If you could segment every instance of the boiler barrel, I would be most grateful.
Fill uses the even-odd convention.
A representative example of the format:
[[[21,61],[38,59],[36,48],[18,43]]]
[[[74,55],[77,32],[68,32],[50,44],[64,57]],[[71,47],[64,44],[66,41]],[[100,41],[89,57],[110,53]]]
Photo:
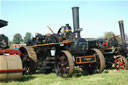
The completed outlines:
[[[21,79],[22,75],[23,68],[22,67],[22,63],[20,57],[21,56],[15,55],[0,55],[0,81],[16,80],[17,80]]]

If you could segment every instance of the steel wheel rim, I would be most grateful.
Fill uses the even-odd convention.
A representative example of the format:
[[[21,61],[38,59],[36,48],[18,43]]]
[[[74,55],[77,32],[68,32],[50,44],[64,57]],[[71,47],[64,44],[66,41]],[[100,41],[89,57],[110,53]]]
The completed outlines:
[[[91,49],[96,53],[94,54],[96,57],[96,63],[92,64],[94,65],[94,70],[96,73],[100,73],[103,72],[103,71],[105,67],[105,60],[103,54],[101,53],[102,52],[97,49]]]
[[[58,75],[62,77],[68,77],[69,73],[68,75],[69,69],[68,70],[69,66],[69,63],[67,61],[66,55],[62,54],[64,55],[58,56],[57,57],[57,63],[56,63]]]
[[[55,62],[56,60],[55,66],[55,70],[57,75],[64,78],[71,77],[74,70],[74,64],[71,54],[70,56],[68,51],[63,51],[59,53],[57,57],[56,55],[56,59]]]
[[[95,69],[95,73],[99,73],[100,71],[100,60],[98,54],[96,52],[96,58]]]
[[[35,64],[31,58],[30,58],[26,48],[22,47],[19,49],[21,53],[21,58],[23,66],[23,68],[26,70],[22,73],[25,74],[31,74],[35,72],[35,68],[34,70],[35,66]]]
[[[29,66],[27,66],[27,61],[29,61],[28,57],[28,53],[27,53],[26,49],[22,48],[24,49],[20,49],[21,53],[21,58],[23,63],[23,67],[25,70],[24,74],[26,74],[30,72]]]

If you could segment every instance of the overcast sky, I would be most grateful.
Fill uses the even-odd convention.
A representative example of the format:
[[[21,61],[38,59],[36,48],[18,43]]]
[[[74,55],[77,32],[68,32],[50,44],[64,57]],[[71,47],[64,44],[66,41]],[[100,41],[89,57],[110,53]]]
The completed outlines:
[[[127,35],[128,33],[128,1],[126,0],[112,0],[114,1],[108,0],[103,1],[95,0],[96,1],[92,0],[59,0],[1,0],[0,3],[0,19],[3,19],[9,21],[8,26],[7,26],[2,29],[2,33],[8,36],[11,41],[15,33],[19,33],[24,36],[26,32],[31,32],[33,35],[38,32],[42,34],[51,33],[47,27],[48,26],[49,26],[55,31],[53,32],[57,32],[59,28],[67,23],[69,23],[73,29],[72,23],[73,25],[72,18],[72,7],[76,6],[80,7],[79,11],[80,21],[80,28],[83,28],[83,31],[81,33],[82,37],[92,37],[97,38],[103,36],[105,32],[109,32],[111,31],[118,35],[120,34],[119,29],[118,21],[120,20],[124,20],[125,32]]]

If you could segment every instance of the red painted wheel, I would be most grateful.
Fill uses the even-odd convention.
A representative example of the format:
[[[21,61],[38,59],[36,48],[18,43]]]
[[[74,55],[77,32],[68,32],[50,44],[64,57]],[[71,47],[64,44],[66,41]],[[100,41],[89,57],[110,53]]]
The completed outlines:
[[[72,76],[74,69],[74,64],[72,56],[68,51],[60,51],[62,52],[58,52],[56,56],[55,63],[55,71],[57,75],[65,78],[70,77]]]
[[[127,60],[125,57],[121,56],[122,57],[118,57],[114,60],[115,64],[114,64],[116,69],[118,70],[123,69],[127,69],[127,65],[128,67],[127,63],[128,65]]]

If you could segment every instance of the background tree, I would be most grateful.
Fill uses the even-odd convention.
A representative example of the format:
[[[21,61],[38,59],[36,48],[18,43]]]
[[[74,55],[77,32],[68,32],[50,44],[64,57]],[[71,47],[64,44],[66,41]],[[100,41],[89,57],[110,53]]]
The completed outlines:
[[[104,39],[108,39],[113,37],[113,34],[116,35],[112,32],[106,32],[104,35]]]
[[[16,33],[13,38],[13,43],[16,44],[20,44],[21,40],[22,42],[22,38],[21,34],[17,33]]]
[[[115,36],[112,35],[114,34],[115,35],[117,40],[119,43],[120,45],[122,43],[120,33],[119,35],[115,34],[112,32],[106,32],[103,37],[99,37],[98,39],[109,39]],[[128,35],[125,34],[125,39],[128,40]]]
[[[117,41],[121,44],[122,43],[120,35],[117,35],[112,32],[106,32],[104,36],[104,39],[109,39],[115,36],[113,36],[113,33],[116,37]]]
[[[30,32],[27,32],[24,38],[24,43],[25,43],[32,38],[32,36]]]
[[[8,43],[9,48],[12,49],[14,48],[12,46],[13,42],[9,40]]]

